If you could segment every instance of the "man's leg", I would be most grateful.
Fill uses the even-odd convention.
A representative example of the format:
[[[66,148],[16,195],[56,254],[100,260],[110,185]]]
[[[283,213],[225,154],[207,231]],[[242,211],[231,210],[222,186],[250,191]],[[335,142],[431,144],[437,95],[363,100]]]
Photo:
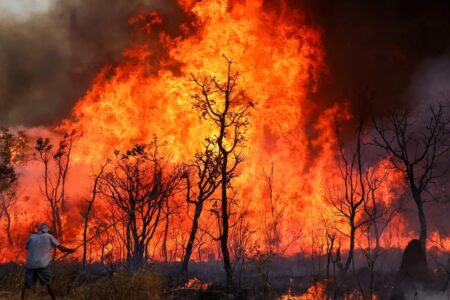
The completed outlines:
[[[25,268],[24,273],[24,281],[22,291],[22,300],[26,300],[28,291],[29,291],[30,287],[34,286],[34,285],[38,279],[38,275],[34,269],[31,269]]]
[[[48,284],[46,285],[49,295],[50,295],[52,300],[56,300],[56,298],[54,294],[53,290],[50,284]]]
[[[22,289],[21,299],[23,300],[27,300],[26,299],[28,288],[24,285]]]
[[[51,286],[52,274],[49,267],[47,266],[48,267],[38,269],[37,273],[38,273],[40,283],[43,285],[45,285],[49,294],[50,295],[52,300],[56,300],[55,295]]]

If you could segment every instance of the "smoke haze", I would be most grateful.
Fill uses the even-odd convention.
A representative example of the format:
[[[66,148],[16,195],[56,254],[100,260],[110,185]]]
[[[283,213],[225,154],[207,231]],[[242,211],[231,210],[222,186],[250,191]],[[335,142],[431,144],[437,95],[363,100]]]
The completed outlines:
[[[86,91],[93,76],[103,66],[116,63],[121,59],[121,51],[129,45],[130,29],[127,19],[141,9],[156,9],[163,15],[168,32],[175,33],[184,16],[175,1],[152,0],[108,1],[107,6],[104,1],[58,0],[28,3],[27,8],[22,0],[14,2],[3,0],[0,7],[9,7],[9,11],[0,15],[0,124],[9,126],[18,125],[33,126],[55,124],[68,115],[76,100]],[[412,75],[424,69],[424,62],[448,55],[450,30],[450,9],[446,1],[392,1],[318,0],[290,0],[288,6],[299,8],[303,11],[308,22],[322,29],[329,75],[324,77],[315,98],[317,102],[327,105],[353,98],[356,85],[366,86],[377,94],[375,107],[381,114],[389,104],[407,104],[417,95],[411,95]],[[276,1],[264,1],[267,8],[273,8]]]
[[[30,8],[29,15],[24,15],[23,7],[10,7],[13,12],[0,14],[0,125],[8,126],[21,125],[31,126],[55,124],[68,115],[76,100],[86,91],[93,76],[102,66],[118,62],[121,57],[121,51],[127,47],[130,37],[130,27],[126,21],[140,9],[157,9],[167,21],[169,33],[177,30],[174,20],[181,20],[180,12],[175,1],[151,0],[141,0],[123,1],[119,0],[107,1],[96,0],[92,1],[56,0],[45,10],[34,10]]]

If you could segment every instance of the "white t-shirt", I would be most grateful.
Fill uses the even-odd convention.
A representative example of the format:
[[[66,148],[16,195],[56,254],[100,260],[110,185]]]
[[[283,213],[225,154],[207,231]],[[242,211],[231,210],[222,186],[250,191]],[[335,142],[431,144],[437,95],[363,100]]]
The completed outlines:
[[[61,244],[57,240],[53,235],[48,233],[39,232],[35,234],[32,234],[28,239],[26,244],[27,254],[27,258],[25,263],[25,267],[34,269],[47,267],[51,261],[51,254],[52,246],[56,247]]]

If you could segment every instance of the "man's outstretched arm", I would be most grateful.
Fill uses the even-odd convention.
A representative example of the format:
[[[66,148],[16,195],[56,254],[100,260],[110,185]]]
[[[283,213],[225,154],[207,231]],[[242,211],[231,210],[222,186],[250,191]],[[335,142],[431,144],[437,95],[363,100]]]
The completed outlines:
[[[57,248],[62,252],[70,253],[74,253],[75,251],[75,249],[69,248],[66,247],[62,245],[58,245]]]

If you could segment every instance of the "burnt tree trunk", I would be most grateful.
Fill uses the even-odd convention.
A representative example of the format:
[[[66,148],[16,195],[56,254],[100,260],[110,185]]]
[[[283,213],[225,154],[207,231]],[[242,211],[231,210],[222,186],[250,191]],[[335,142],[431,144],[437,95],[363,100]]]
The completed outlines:
[[[231,180],[238,175],[236,168],[244,158],[242,152],[249,115],[248,111],[253,105],[242,90],[237,90],[237,81],[238,73],[233,73],[231,70],[232,61],[224,56],[227,63],[227,67],[226,81],[221,83],[214,77],[205,78],[201,81],[193,78],[194,83],[200,88],[201,93],[194,95],[195,102],[195,107],[201,111],[204,118],[213,121],[217,128],[217,134],[213,136],[218,146],[221,163],[220,172],[221,198],[221,202],[217,212],[220,236],[219,237],[220,245],[226,276],[226,284],[228,292],[233,290],[233,276],[230,256],[228,247],[229,231],[229,206],[230,204],[227,193]],[[220,95],[221,101],[217,102],[216,94]]]
[[[220,237],[222,254],[223,256],[223,261],[226,274],[226,281],[228,289],[232,289],[233,285],[233,277],[231,265],[231,261],[228,248],[229,226],[228,206],[227,189],[227,182],[228,184],[227,175],[227,165],[228,153],[223,153],[223,164],[221,170],[222,174],[221,183],[221,193],[222,199],[221,203],[222,223],[222,233]]]
[[[329,242],[329,243],[327,247],[327,260],[326,273],[326,277],[329,278],[330,278],[330,264],[332,263],[333,257],[332,259],[332,254],[334,246],[335,237],[327,234],[327,238]]]
[[[83,248],[82,265],[84,270],[86,268],[87,252],[87,236],[88,220],[88,216],[90,213],[90,211],[92,206],[92,202],[90,202],[87,209],[84,222],[83,235]]]
[[[378,254],[379,254],[380,250],[380,238],[381,236],[379,228],[376,220],[375,219],[372,225],[374,229],[375,241],[375,253]],[[373,208],[374,216],[376,216],[378,215],[377,210],[377,206],[376,201],[373,201]]]
[[[197,201],[193,219],[192,227],[186,249],[182,264],[182,274],[187,277],[188,275],[188,265],[190,258],[191,257],[195,239],[196,233],[198,229],[198,224],[200,216],[202,211],[203,205],[203,201]]]
[[[413,196],[414,196],[414,201],[415,201],[418,213],[419,220],[420,226],[420,231],[419,238],[422,248],[426,254],[426,249],[427,229],[426,218],[423,205],[423,202],[419,193],[415,192]]]
[[[6,227],[8,242],[11,247],[13,244],[13,242],[11,232],[11,218],[10,213],[8,209],[4,209],[4,211],[6,218]]]
[[[354,226],[354,224],[351,224],[350,236],[350,240],[349,251],[348,256],[346,262],[344,266],[344,272],[347,272],[349,269],[351,263],[352,263],[354,255],[355,238],[355,234],[356,230]]]
[[[166,264],[168,261],[168,257],[167,242],[169,227],[169,207],[168,200],[165,201],[166,207],[166,218],[164,234],[163,241],[162,249],[164,261]]]

